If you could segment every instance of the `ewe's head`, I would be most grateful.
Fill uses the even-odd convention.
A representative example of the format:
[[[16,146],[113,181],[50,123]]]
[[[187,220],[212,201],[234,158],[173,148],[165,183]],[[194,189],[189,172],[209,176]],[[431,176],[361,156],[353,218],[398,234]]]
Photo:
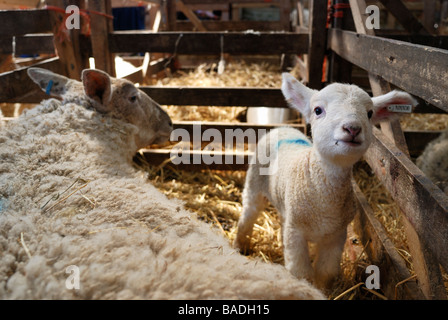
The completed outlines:
[[[173,128],[171,120],[158,104],[127,80],[111,78],[108,74],[99,70],[87,69],[82,72],[82,82],[76,81],[40,68],[29,68],[28,73],[29,77],[40,86],[42,90],[49,94],[63,98],[65,102],[74,102],[87,103],[86,107],[91,107],[95,109],[99,112],[134,125],[138,127],[138,132],[135,137],[135,141],[138,148],[142,148],[152,143],[162,143],[168,139]]]
[[[360,159],[368,148],[372,140],[372,126],[380,121],[396,116],[387,109],[390,104],[405,104],[415,106],[417,102],[407,93],[394,91],[379,97],[371,98],[365,91],[354,85],[341,84],[337,83],[328,86],[320,91],[309,89],[287,73],[283,73],[282,91],[289,105],[300,112],[311,125],[314,144],[321,156],[342,166],[350,166]]]

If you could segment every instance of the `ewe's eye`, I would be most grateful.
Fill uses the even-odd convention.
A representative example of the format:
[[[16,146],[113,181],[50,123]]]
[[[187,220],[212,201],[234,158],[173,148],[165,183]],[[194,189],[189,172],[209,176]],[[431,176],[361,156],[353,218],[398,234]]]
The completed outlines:
[[[315,107],[314,110],[315,114],[318,116],[322,114],[323,113],[323,109],[320,107]]]
[[[373,114],[373,110],[369,110],[371,111],[368,111],[367,116],[368,114],[368,119],[371,119]]]
[[[137,100],[137,96],[135,94],[133,97],[132,95],[129,99],[129,101],[133,103],[134,102]]]

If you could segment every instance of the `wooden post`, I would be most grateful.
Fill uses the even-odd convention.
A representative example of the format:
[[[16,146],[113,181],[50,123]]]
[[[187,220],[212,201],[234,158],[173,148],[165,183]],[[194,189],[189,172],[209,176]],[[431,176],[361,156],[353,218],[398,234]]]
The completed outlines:
[[[327,12],[327,0],[310,0],[310,11],[309,34],[308,73],[308,77],[309,81],[308,86],[313,89],[320,90],[322,87],[323,64],[326,50],[327,32],[326,26]]]
[[[167,31],[176,31],[177,11],[176,4],[176,0],[166,0],[165,5],[166,3],[166,25]]]
[[[109,33],[113,31],[113,24],[112,20],[105,16],[92,13],[90,14],[92,54],[95,60],[95,68],[107,72],[110,76],[115,77],[115,65],[114,56],[111,52],[110,54],[108,37]],[[94,11],[103,13],[108,15],[112,15],[111,0],[88,0],[88,9]]]
[[[446,299],[446,294],[444,288],[439,265],[436,259],[429,251],[422,247],[417,233],[402,212],[402,219],[409,246],[413,260],[414,268],[418,278],[420,286],[424,294],[427,299]],[[381,123],[381,128],[384,134],[405,154],[409,156],[405,138],[400,126],[399,120],[392,122],[385,122]],[[362,34],[375,35],[374,31],[365,27],[365,14],[366,5],[364,0],[350,0],[351,8],[357,32]],[[390,85],[380,77],[369,73],[369,80],[371,84],[372,91],[375,96],[384,94],[390,91]]]
[[[65,75],[69,76],[71,78],[79,80],[83,69],[87,67],[88,60],[85,54],[80,51],[80,38],[81,30],[74,29],[66,30],[67,37],[64,37],[61,33],[62,28],[66,28],[61,24],[65,23],[65,18],[64,20],[65,13],[54,11],[50,11],[50,18],[54,35],[54,45],[57,53],[63,66]],[[81,1],[79,0],[66,1],[62,0],[48,0],[46,4],[63,9],[64,11],[69,4],[80,7]]]
[[[425,28],[432,34],[436,33],[435,32],[435,27],[434,29],[435,22],[436,4],[436,0],[425,0],[424,3],[423,21]]]
[[[330,63],[329,74],[330,82],[352,83],[352,64],[346,60],[340,57],[336,53],[331,53],[330,58]],[[350,29],[355,28],[348,23],[352,17],[348,8],[343,11],[343,17],[334,17],[332,23],[333,23],[332,27],[342,29]],[[348,4],[348,0],[335,0],[333,4]]]

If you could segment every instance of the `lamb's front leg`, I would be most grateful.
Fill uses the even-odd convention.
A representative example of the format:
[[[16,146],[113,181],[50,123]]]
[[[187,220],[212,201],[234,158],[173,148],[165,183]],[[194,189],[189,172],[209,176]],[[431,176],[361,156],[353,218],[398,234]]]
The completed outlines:
[[[315,274],[314,284],[320,289],[329,289],[340,272],[340,263],[344,246],[346,240],[347,232],[346,228],[345,228],[339,232],[326,237],[317,243],[317,255],[314,268]]]
[[[302,232],[298,228],[287,221],[286,220],[283,229],[283,237],[285,268],[292,274],[298,278],[302,278],[306,279],[312,283],[313,277],[313,269],[310,260],[308,248],[308,244]]]

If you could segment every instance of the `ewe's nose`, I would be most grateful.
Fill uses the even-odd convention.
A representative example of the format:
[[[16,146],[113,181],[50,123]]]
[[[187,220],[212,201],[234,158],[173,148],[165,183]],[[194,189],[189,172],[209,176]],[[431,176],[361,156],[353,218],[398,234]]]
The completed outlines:
[[[345,131],[354,138],[354,137],[358,136],[361,131],[361,127],[356,125],[352,125],[348,124],[343,126],[343,130]]]

